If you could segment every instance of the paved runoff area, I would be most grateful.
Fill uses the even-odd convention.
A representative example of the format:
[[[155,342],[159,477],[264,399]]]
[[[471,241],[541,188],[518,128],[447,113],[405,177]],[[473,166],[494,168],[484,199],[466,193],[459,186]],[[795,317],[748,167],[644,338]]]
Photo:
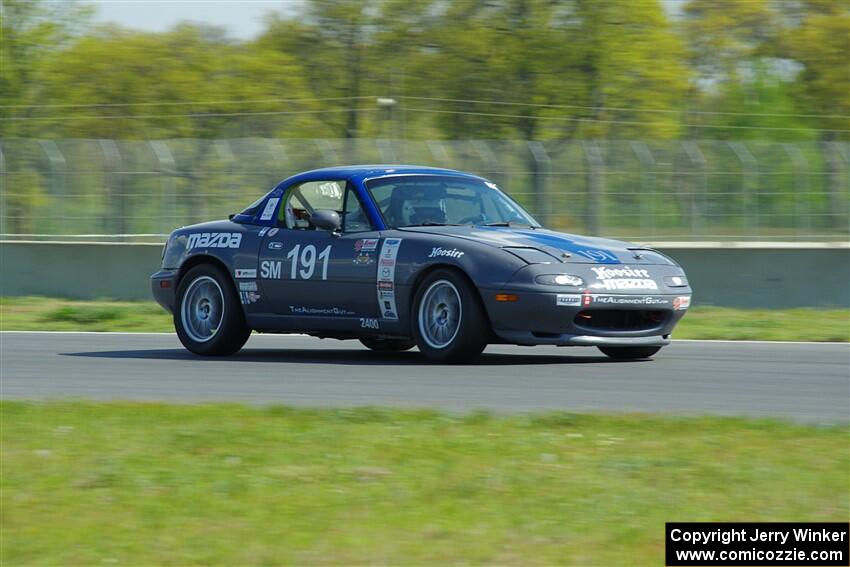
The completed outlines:
[[[175,335],[159,334],[2,332],[0,336],[0,399],[79,399],[184,402],[238,402],[308,406],[401,406],[463,411],[482,409],[503,412],[558,410],[577,412],[657,412],[681,415],[714,414],[781,418],[818,423],[846,423],[850,418],[850,346],[842,344],[682,341],[665,348],[653,360],[618,362],[606,358],[594,348],[490,346],[476,364],[455,366],[429,364],[415,351],[388,354],[371,352],[355,341],[322,340],[300,336],[254,335],[239,354],[226,358],[200,358],[184,350]]]

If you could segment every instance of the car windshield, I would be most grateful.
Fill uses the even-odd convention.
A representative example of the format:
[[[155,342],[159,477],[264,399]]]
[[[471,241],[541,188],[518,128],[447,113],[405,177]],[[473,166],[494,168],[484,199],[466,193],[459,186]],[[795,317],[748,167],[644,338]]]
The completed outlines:
[[[453,176],[425,175],[403,175],[386,177],[367,181],[366,185],[389,227],[396,228],[419,226],[474,225],[540,227],[538,223],[519,205],[498,189],[497,185],[478,179]]]

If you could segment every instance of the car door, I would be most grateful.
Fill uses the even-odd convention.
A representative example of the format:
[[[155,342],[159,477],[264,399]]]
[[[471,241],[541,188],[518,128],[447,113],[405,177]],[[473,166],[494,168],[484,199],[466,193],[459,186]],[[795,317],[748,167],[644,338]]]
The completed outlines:
[[[332,322],[327,328],[359,328],[372,322],[377,313],[376,288],[378,232],[374,231],[353,188],[343,180],[320,180],[302,183],[288,189],[279,210],[277,226],[265,232],[260,248],[258,275],[265,295],[278,315]],[[340,214],[342,225],[339,231],[320,230],[309,222],[310,215],[317,210],[333,210]]]

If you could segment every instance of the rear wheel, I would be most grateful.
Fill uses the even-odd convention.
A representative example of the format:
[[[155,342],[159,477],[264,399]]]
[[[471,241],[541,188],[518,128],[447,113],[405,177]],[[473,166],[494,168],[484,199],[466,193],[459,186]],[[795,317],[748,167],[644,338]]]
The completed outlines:
[[[442,269],[429,274],[418,288],[413,302],[412,323],[414,340],[420,351],[429,359],[440,362],[461,362],[471,360],[479,356],[486,346],[489,333],[489,323],[477,292],[463,276],[452,270]]]
[[[240,350],[250,335],[238,297],[232,283],[222,270],[212,265],[204,264],[192,268],[182,279],[177,290],[177,307],[173,314],[175,329],[182,344],[193,353],[211,356],[232,354]]]
[[[374,351],[389,352],[399,352],[409,350],[415,346],[415,341],[404,339],[373,338],[361,338],[360,341],[366,347]]]
[[[598,347],[601,352],[611,358],[625,360],[646,359],[651,357],[657,353],[662,347]]]

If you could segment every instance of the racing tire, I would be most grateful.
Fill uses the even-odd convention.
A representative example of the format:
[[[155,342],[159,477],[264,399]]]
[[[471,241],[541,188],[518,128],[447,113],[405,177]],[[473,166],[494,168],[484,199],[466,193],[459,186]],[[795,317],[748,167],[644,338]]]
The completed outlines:
[[[376,338],[369,337],[359,339],[362,344],[371,350],[381,352],[399,352],[406,351],[416,346],[414,341],[406,339],[398,339]]]
[[[621,360],[631,360],[646,359],[650,358],[658,352],[662,347],[598,347],[602,353],[611,358]]]
[[[468,362],[478,357],[487,345],[489,334],[489,321],[477,292],[465,277],[455,271],[447,269],[438,269],[427,276],[418,287],[412,303],[411,319],[412,333],[416,344],[425,357],[434,362]]]
[[[240,350],[247,340],[251,331],[246,322],[239,298],[232,282],[227,274],[217,266],[202,264],[191,269],[181,280],[177,288],[176,301],[173,317],[175,329],[182,344],[191,352],[206,356],[224,356],[232,354]]]

